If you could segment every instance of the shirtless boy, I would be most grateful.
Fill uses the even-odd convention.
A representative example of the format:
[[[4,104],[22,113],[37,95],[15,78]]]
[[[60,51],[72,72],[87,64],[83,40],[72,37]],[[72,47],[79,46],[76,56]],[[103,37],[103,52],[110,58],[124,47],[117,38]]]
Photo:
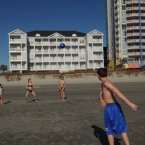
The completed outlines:
[[[103,105],[104,109],[104,121],[106,132],[108,137],[109,145],[114,145],[114,136],[117,135],[121,135],[123,140],[125,143],[125,145],[130,145],[128,137],[127,132],[128,131],[126,121],[122,111],[121,107],[117,101],[115,97],[117,97],[124,101],[132,110],[136,110],[137,109],[137,105],[136,105],[126,98],[126,96],[118,89],[113,85],[107,77],[107,69],[105,68],[99,68],[97,72],[99,80],[102,81],[102,85],[99,98],[102,107]]]

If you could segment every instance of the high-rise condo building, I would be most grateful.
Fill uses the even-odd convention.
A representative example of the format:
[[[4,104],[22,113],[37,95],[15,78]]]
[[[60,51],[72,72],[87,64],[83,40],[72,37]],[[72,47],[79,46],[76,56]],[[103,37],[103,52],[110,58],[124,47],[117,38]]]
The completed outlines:
[[[125,67],[130,68],[139,68],[144,66],[145,64],[145,1],[143,0],[112,0],[114,1],[107,0],[107,28],[108,46],[109,60],[114,59],[116,64],[116,65],[120,65],[124,64]]]

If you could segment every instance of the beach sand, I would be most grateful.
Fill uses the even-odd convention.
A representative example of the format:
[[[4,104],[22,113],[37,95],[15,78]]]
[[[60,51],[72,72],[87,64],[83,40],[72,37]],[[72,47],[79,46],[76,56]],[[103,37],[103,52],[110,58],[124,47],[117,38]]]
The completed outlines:
[[[4,85],[5,86],[22,86],[27,84],[28,77],[29,78],[31,78],[34,84],[38,85],[42,85],[57,84],[59,80],[59,75],[47,75],[43,76],[33,75],[23,75],[19,76],[19,78],[21,80],[16,80],[18,79],[17,76],[15,76],[11,77],[9,81],[7,79],[5,76],[0,76],[0,83]],[[74,76],[70,75],[64,75],[67,84],[76,84],[96,83],[100,82],[97,77],[97,75],[78,75]],[[145,75],[141,74],[137,75],[124,75],[122,76],[118,74],[112,74],[112,75],[107,77],[113,82],[145,82]]]

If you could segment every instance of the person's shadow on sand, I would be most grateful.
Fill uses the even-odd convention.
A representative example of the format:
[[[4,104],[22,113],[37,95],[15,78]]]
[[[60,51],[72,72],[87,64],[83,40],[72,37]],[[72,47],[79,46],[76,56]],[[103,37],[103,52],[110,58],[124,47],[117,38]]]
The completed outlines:
[[[95,125],[91,125],[91,126],[94,130],[94,134],[96,138],[99,138],[101,144],[104,145],[109,145],[109,144],[106,132],[101,128]],[[122,145],[120,143],[121,139],[116,138],[114,139],[115,145]]]
[[[3,103],[5,105],[11,103],[11,99],[10,101],[7,101]]]

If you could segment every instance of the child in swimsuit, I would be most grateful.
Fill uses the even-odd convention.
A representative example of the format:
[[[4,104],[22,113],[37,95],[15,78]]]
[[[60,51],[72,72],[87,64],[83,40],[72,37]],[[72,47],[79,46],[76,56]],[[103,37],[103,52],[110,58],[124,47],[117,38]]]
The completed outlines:
[[[4,89],[1,83],[0,86],[0,105],[3,106],[3,97]]]
[[[29,77],[28,82],[28,83],[26,87],[27,91],[26,90],[25,101],[27,104],[27,99],[29,94],[32,94],[34,98],[35,101],[38,102],[38,100],[36,96],[36,94],[34,90],[35,87],[34,86],[31,79]]]
[[[125,145],[130,145],[127,133],[127,126],[125,118],[123,113],[121,107],[117,101],[115,97],[118,97],[124,101],[132,110],[136,110],[137,109],[137,105],[136,105],[126,98],[126,96],[118,89],[113,85],[107,77],[107,69],[105,68],[99,68],[97,72],[99,80],[103,81],[102,82],[102,85],[99,98],[101,104],[104,108],[104,120],[106,132],[108,137],[109,145],[114,145],[114,136],[117,135],[121,135],[125,143]]]
[[[65,83],[66,85],[64,78],[64,76],[62,74],[60,77],[60,80],[58,84],[60,96],[59,99],[63,101],[65,101]]]

